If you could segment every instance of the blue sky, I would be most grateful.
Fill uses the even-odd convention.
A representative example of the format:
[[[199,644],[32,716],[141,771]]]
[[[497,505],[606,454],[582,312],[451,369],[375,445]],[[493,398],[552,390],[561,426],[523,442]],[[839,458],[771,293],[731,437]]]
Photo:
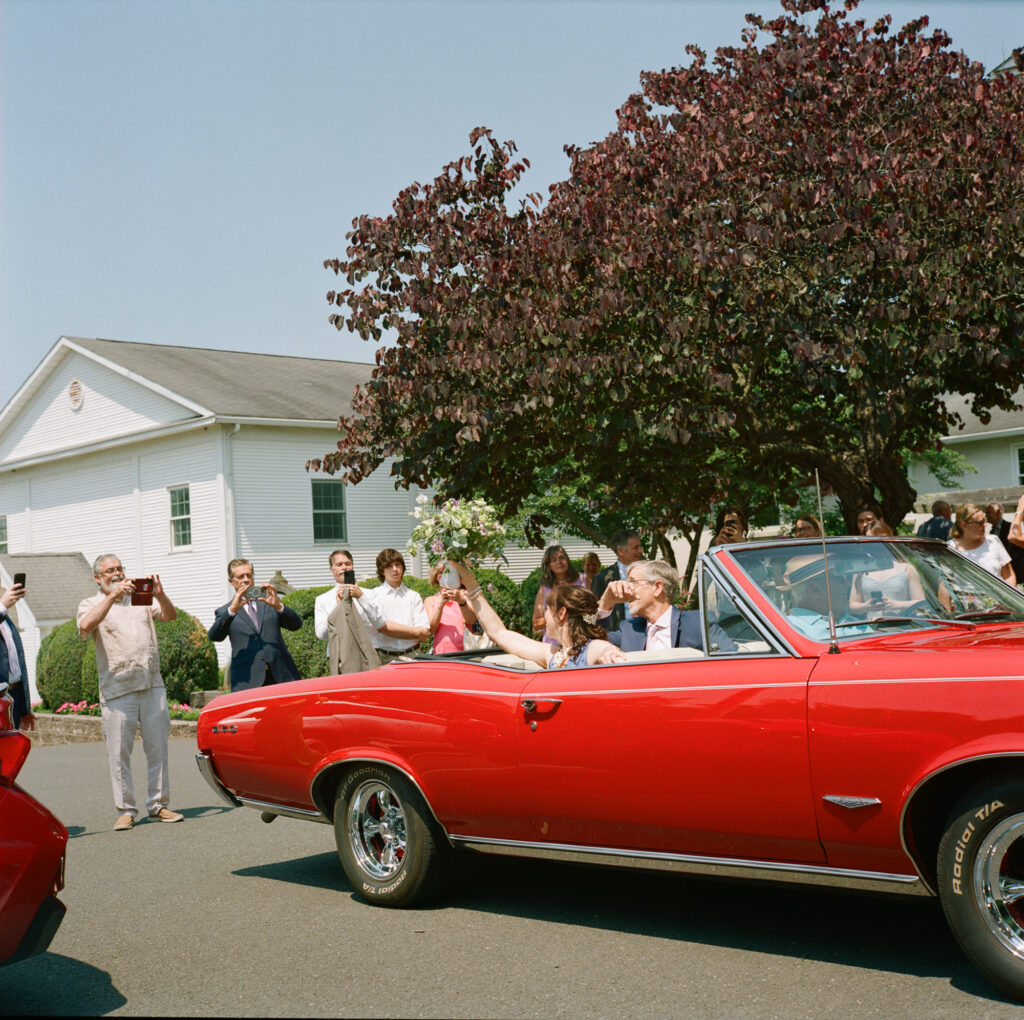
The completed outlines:
[[[738,43],[744,12],[777,13],[775,0],[561,0],[46,0],[0,0],[0,406],[6,403],[61,334],[368,361],[374,347],[328,325],[325,295],[336,279],[321,267],[325,258],[344,255],[345,235],[357,214],[385,215],[401,187],[433,178],[444,163],[466,153],[470,129],[485,124],[531,159],[527,190],[543,192],[567,173],[563,144],[588,144],[613,130],[615,108],[638,87],[640,70],[678,66],[690,41],[708,49]],[[888,10],[898,25],[924,13],[971,57],[991,67],[1024,42],[1024,0],[869,0],[859,11],[869,21]]]

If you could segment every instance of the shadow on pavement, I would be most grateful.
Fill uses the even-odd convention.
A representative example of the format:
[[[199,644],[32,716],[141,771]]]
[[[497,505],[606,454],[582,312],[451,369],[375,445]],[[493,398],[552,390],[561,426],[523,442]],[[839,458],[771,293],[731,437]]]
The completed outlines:
[[[352,887],[345,875],[335,852],[327,852],[306,857],[264,865],[255,866],[234,870],[232,874],[242,877],[257,877],[339,892],[352,892]]]
[[[460,908],[661,938],[919,976],[945,978],[960,991],[995,1002],[1006,1002],[963,956],[950,933],[937,900],[862,894],[842,890],[643,873],[539,861],[466,855],[459,869],[459,882],[447,902]]]
[[[32,1015],[101,1016],[118,1009],[128,1001],[112,984],[109,973],[74,959],[50,953],[45,953],[25,961],[0,969],[0,1016]]]

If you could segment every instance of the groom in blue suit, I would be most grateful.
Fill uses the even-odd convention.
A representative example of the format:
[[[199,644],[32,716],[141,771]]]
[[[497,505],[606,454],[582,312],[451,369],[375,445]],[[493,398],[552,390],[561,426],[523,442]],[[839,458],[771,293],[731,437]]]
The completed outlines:
[[[13,700],[13,713],[12,724],[15,728],[34,729],[35,717],[29,704],[27,667],[22,642],[18,631],[9,615],[10,610],[25,594],[24,586],[17,584],[6,590],[0,598],[0,683],[10,683],[9,692]]]
[[[700,612],[677,609],[673,604],[680,592],[679,575],[668,563],[658,560],[634,562],[629,568],[627,580],[609,583],[599,602],[598,622],[607,628],[613,618],[612,611],[616,603],[628,600],[632,616],[624,621],[619,629],[609,631],[607,639],[625,652],[648,649],[689,647],[704,651]],[[710,624],[710,639],[719,651],[732,651],[737,647],[718,625]]]

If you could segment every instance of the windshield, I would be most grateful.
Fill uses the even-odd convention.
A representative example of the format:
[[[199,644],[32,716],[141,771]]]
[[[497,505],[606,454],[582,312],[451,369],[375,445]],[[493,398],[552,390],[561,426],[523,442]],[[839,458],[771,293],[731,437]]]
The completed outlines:
[[[996,621],[1024,621],[1024,595],[941,544],[918,540],[850,539],[827,541],[827,578],[821,542],[790,542],[760,545],[756,543],[730,549],[738,563],[795,630],[813,640],[828,641],[828,589],[839,641],[877,634],[940,626]]]

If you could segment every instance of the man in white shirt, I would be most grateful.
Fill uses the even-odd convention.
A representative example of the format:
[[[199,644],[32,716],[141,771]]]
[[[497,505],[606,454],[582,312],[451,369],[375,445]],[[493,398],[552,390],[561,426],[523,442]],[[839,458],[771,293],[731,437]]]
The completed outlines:
[[[673,605],[680,592],[679,574],[668,563],[658,560],[641,560],[630,564],[627,581],[611,581],[599,600],[597,618],[602,627],[613,619],[614,605],[628,600],[633,617],[624,621],[620,629],[608,632],[608,640],[626,652],[644,649],[667,649],[687,646],[703,651],[703,638],[699,611],[682,611]],[[734,650],[736,645],[717,625],[711,624],[711,639],[720,652]]]
[[[354,576],[354,563],[351,552],[342,548],[331,553],[329,561],[330,570],[335,581],[335,586],[317,597],[314,604],[314,631],[317,638],[326,642],[328,638],[328,620],[330,615],[345,598],[351,598],[357,610],[373,635],[387,622],[378,616],[368,592],[351,582]],[[347,573],[349,584],[345,582]]]
[[[403,555],[392,547],[378,553],[376,564],[377,577],[382,581],[380,587],[367,591],[361,598],[367,600],[363,605],[368,618],[373,613],[385,622],[373,633],[373,643],[382,664],[402,656],[415,653],[420,642],[431,636],[429,622],[420,596],[403,583],[406,566]]]

